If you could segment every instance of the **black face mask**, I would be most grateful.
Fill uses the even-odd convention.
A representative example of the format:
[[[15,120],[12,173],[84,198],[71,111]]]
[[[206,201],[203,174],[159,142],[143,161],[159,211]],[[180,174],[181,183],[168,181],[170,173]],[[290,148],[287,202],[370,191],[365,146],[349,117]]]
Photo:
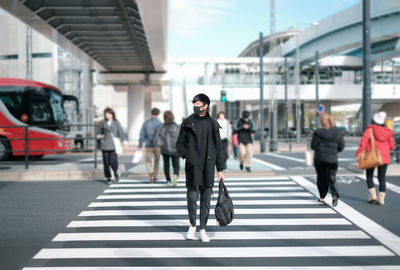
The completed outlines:
[[[202,112],[200,109],[202,107],[194,106],[193,109],[194,113],[198,115]]]

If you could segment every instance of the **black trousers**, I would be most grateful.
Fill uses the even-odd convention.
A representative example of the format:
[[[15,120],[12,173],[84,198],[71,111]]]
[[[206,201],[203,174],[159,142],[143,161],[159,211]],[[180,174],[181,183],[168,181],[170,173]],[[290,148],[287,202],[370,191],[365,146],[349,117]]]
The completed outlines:
[[[104,172],[105,178],[111,178],[110,165],[115,175],[118,173],[118,158],[116,153],[114,150],[108,151],[104,151],[103,149],[102,154],[103,158],[103,162]]]
[[[327,195],[329,188],[332,195],[333,196],[337,196],[335,197],[339,198],[339,195],[336,182],[336,174],[338,167],[338,163],[328,163],[316,161],[314,161],[315,167],[317,174],[317,186],[319,191],[320,197],[321,198],[325,198],[326,194]]]
[[[163,157],[164,173],[167,181],[171,181],[170,172],[170,158],[172,161],[174,175],[179,175],[180,166],[179,163],[179,157],[174,156],[170,155],[162,154]]]
[[[227,168],[227,166],[226,161],[227,161],[229,157],[228,148],[229,143],[228,139],[225,139],[221,140],[221,141],[224,154],[225,168]]]
[[[389,165],[385,164],[376,168],[378,168],[379,192],[385,192],[386,190],[386,182],[385,180],[387,168],[387,166]],[[374,168],[366,170],[366,175],[368,188],[373,188],[375,187],[373,179]]]
[[[205,229],[208,220],[210,208],[210,204],[212,189],[212,187],[205,187],[191,186],[187,188],[187,203],[190,223],[192,226],[196,226],[197,208],[197,201],[200,195],[200,229]]]

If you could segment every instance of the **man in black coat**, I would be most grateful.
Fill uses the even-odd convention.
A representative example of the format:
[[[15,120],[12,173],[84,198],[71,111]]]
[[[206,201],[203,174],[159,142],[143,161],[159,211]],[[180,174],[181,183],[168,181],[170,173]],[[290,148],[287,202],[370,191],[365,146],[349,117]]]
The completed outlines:
[[[218,181],[224,180],[223,170],[225,169],[224,155],[219,132],[220,124],[209,115],[208,110],[210,103],[210,99],[204,94],[198,94],[192,99],[194,113],[187,118],[182,122],[179,136],[176,145],[179,155],[186,160],[185,166],[187,195],[187,201],[190,223],[189,229],[187,235],[187,240],[192,240],[196,231],[196,224],[197,200],[200,194],[200,240],[204,242],[209,242],[210,240],[206,233],[205,228],[209,216],[211,193],[214,185],[215,167],[218,172]]]

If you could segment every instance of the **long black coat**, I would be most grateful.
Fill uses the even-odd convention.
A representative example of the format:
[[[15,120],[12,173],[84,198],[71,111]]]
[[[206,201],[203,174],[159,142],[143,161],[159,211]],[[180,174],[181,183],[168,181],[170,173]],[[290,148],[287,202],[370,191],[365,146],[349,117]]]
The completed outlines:
[[[212,139],[208,141],[207,158],[204,173],[200,163],[201,163],[198,158],[200,155],[199,147],[197,142],[196,125],[194,119],[195,114],[192,114],[182,122],[178,139],[176,143],[176,147],[179,155],[186,160],[185,166],[186,180],[186,186],[193,186],[202,183],[202,186],[206,187],[210,187],[214,186],[215,167],[219,173],[225,169],[224,155],[219,132],[220,126],[217,121],[210,117],[209,116],[209,121],[211,121],[212,127]]]

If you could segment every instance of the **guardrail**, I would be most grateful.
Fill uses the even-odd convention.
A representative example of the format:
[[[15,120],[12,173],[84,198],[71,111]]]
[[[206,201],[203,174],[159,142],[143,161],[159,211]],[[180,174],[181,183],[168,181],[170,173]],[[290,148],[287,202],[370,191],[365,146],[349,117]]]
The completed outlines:
[[[97,159],[98,143],[97,135],[98,129],[98,125],[94,124],[68,124],[64,125],[37,125],[33,126],[23,125],[0,125],[0,141],[1,140],[5,141],[6,148],[0,150],[5,153],[24,153],[25,161],[25,170],[29,169],[29,161],[30,153],[55,153],[78,152],[93,152],[94,158],[94,168],[97,168],[98,158]],[[28,146],[34,141],[62,141],[71,145],[57,148],[43,147],[44,148],[33,149]],[[50,132],[57,132],[60,137],[55,137],[58,134],[50,134],[48,135],[53,137],[33,137],[29,135],[29,131],[40,132],[37,128],[43,128]],[[77,134],[72,138],[69,133],[72,127],[78,127],[85,128],[85,131],[80,131],[83,134]],[[19,132],[19,136],[12,137],[1,134],[13,134],[5,129],[12,129],[10,128],[19,129],[23,129],[23,132]],[[11,144],[12,141],[24,141],[23,145],[19,149],[12,149]],[[81,135],[86,133],[86,136]]]

